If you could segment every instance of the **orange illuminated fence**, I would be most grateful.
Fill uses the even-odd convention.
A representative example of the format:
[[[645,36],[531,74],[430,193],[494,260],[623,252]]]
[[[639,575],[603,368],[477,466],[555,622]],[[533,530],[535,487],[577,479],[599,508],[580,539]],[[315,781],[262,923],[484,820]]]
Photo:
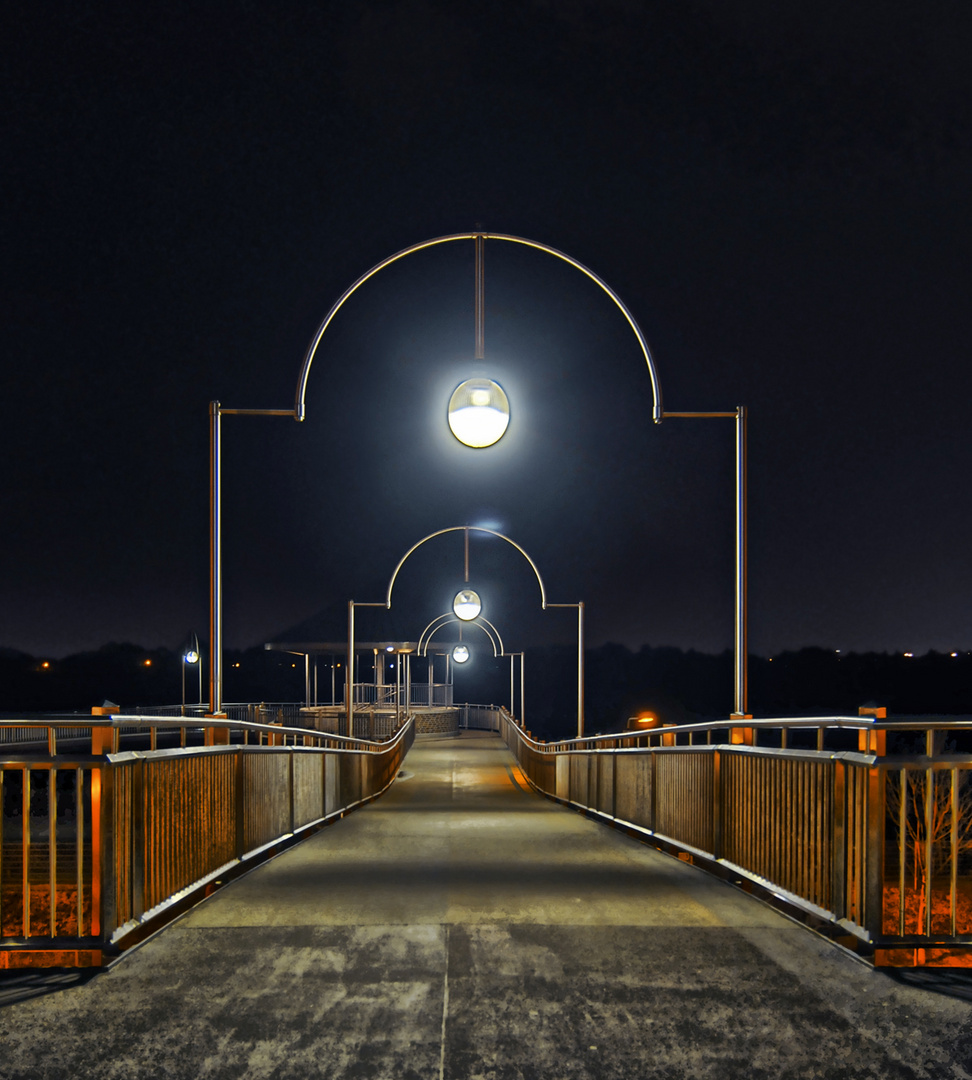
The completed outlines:
[[[726,722],[672,726],[548,744],[535,742],[506,715],[500,730],[531,782],[543,792],[630,831],[756,892],[884,966],[972,965],[972,722],[937,719],[889,720],[872,709],[872,716],[750,720],[742,728]]]
[[[7,741],[0,759],[0,967],[96,966],[207,893],[216,883],[381,793],[394,780],[415,731],[410,720],[389,740],[369,742],[276,725],[206,722],[188,747],[183,719],[109,716],[76,723],[38,740],[39,722],[16,721],[27,738]],[[118,734],[134,725],[143,729],[143,749],[122,749]],[[159,749],[158,740],[173,744]]]

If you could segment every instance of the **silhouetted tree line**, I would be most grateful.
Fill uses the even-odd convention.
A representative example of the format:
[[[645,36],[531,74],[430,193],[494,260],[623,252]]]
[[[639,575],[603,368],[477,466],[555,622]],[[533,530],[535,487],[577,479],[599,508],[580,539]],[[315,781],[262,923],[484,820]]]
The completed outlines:
[[[182,699],[182,653],[166,649],[145,649],[129,643],[109,643],[95,651],[75,654],[59,660],[47,660],[9,649],[0,649],[0,713],[44,711],[87,711],[107,699],[126,708],[159,704],[179,704]],[[303,699],[305,682],[303,658],[257,648],[241,651],[227,650],[224,654],[224,701],[294,701]],[[196,667],[186,664],[185,697],[187,704],[197,703],[199,681]],[[208,701],[208,656],[203,645],[203,701]]]
[[[826,714],[856,715],[859,706],[869,704],[887,706],[889,714],[972,714],[972,656],[964,652],[955,657],[934,652],[914,657],[884,653],[840,653],[822,648],[810,647],[767,657],[750,656],[750,711],[760,717]],[[682,722],[727,716],[733,709],[733,656],[730,650],[716,655],[669,647],[643,647],[636,651],[611,643],[586,652],[585,720],[587,732],[623,730],[628,718],[649,710],[667,722]],[[568,737],[576,728],[576,651],[568,646],[527,653],[527,727],[542,738]]]
[[[840,653],[820,648],[807,648],[766,658],[750,658],[750,706],[756,716],[855,714],[861,704],[885,705],[891,714],[972,714],[972,656],[962,652],[958,657],[932,652],[912,658],[886,653]],[[586,651],[586,727],[589,732],[620,730],[630,717],[647,710],[672,723],[727,716],[733,705],[733,658],[730,650],[716,655],[669,647],[643,647],[636,651],[611,643]],[[165,649],[146,650],[131,644],[110,643],[98,650],[49,661],[12,650],[0,650],[0,712],[85,711],[107,699],[126,707],[181,702],[181,653]],[[541,738],[562,738],[576,731],[576,650],[568,645],[526,651],[526,725]],[[256,648],[240,651],[227,650],[224,659],[224,701],[297,701],[304,697],[304,668],[302,658]],[[456,699],[509,704],[509,660],[480,658],[457,676]],[[198,684],[195,668],[186,667],[186,702],[196,703]],[[330,695],[330,676],[322,675],[321,689],[321,701]],[[203,699],[209,698],[204,644]]]

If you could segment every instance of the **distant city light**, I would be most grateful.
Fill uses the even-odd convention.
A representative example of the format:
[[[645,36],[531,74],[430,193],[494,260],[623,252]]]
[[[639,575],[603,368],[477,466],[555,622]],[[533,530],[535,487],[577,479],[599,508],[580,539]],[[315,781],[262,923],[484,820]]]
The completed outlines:
[[[151,667],[152,663],[151,659],[145,659],[143,662],[143,666],[147,667]]]
[[[954,658],[958,656],[958,654],[957,652],[953,652],[949,655]]]
[[[184,657],[186,663],[191,664],[196,664],[199,660],[199,653],[191,648],[186,653]]]
[[[464,645],[460,644],[455,646],[452,653],[452,657],[455,662],[461,664],[468,661],[470,654],[468,647]]]
[[[451,397],[448,408],[448,420],[449,426],[456,438],[465,445],[475,448],[484,448],[494,444],[504,435],[509,422],[509,401],[505,392],[499,384],[491,380],[480,378],[465,380],[456,388]]]
[[[46,661],[44,661],[40,666],[44,669],[48,669],[50,667],[50,663]]]
[[[914,654],[911,652],[904,652],[903,655],[906,658],[912,658]]]

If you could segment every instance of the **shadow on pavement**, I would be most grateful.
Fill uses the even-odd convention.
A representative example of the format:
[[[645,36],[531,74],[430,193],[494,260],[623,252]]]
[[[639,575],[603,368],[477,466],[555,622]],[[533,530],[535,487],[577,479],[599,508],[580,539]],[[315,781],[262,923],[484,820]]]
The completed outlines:
[[[98,968],[72,969],[68,968],[50,968],[39,970],[14,970],[0,971],[0,1007],[86,984],[102,970]]]
[[[899,983],[920,989],[957,998],[972,1003],[972,968],[946,968],[881,968],[882,972]]]

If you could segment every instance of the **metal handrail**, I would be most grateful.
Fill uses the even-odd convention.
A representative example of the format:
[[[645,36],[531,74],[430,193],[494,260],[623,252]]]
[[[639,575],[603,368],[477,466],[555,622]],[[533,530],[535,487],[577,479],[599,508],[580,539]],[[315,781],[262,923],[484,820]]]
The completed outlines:
[[[501,733],[535,789],[586,812],[753,891],[886,966],[967,964],[972,948],[972,754],[943,752],[939,733],[972,731],[972,721],[935,718],[805,717],[683,725],[556,743],[536,741],[503,710]],[[859,732],[858,751],[754,746],[754,729],[761,727],[820,727],[822,723]],[[886,731],[925,731],[927,752],[885,754]],[[742,735],[746,741],[678,743],[674,733],[700,729]]]
[[[0,720],[0,746],[4,731],[37,731],[47,733],[48,742],[52,731],[62,738],[70,738],[69,732],[97,729],[110,729],[123,733],[132,733],[145,729],[178,731],[187,727],[205,730],[227,729],[246,733],[258,733],[287,738],[309,739],[332,744],[337,743],[351,749],[374,749],[374,741],[324,732],[311,728],[237,720],[229,720],[207,717],[178,717],[118,714],[103,716],[89,716],[72,719],[58,719],[56,725],[42,719],[16,720]],[[388,737],[393,742],[400,732]]]
[[[887,719],[870,717],[820,715],[822,716],[748,719],[729,718],[681,724],[663,725],[637,730],[631,730],[550,742],[532,739],[525,731],[522,735],[542,752],[582,751],[586,749],[610,748],[620,741],[646,746],[656,745],[656,740],[670,740],[681,735],[748,729],[752,730],[833,729],[864,731],[972,731],[972,719],[950,720],[939,717],[909,716]]]
[[[415,734],[410,715],[394,736],[380,743],[276,725],[246,724],[244,729],[274,735],[270,745],[241,743],[118,752],[113,738],[101,743],[102,753],[0,755],[0,792],[9,815],[0,857],[0,952],[18,952],[20,966],[98,966],[106,955],[135,942],[194,899],[289,842],[380,795],[393,782]],[[93,751],[96,731],[116,733],[134,719],[154,728],[180,727],[171,717],[132,717],[117,715],[76,718],[70,730],[92,729]],[[215,720],[208,726],[240,728],[240,723]]]

